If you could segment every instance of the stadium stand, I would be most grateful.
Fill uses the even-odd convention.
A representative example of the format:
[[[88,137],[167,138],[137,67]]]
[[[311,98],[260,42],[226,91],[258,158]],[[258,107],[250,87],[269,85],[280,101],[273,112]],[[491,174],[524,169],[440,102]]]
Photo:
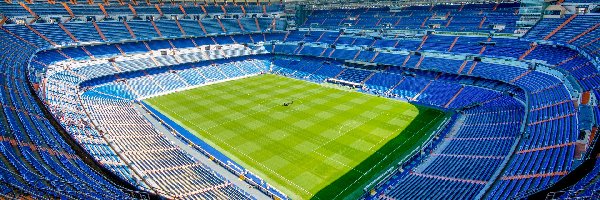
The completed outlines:
[[[595,164],[592,170],[590,170],[588,174],[578,182],[574,185],[568,191],[564,192],[560,198],[595,198],[594,192],[597,191],[599,186],[598,181],[598,176],[600,168],[600,162],[597,158]]]
[[[26,195],[38,198],[50,196],[59,196],[73,198],[131,198],[131,197],[82,161],[62,138],[46,117],[30,94],[26,80],[26,71],[17,70],[17,67],[25,65],[28,59],[24,58],[28,53],[32,54],[35,49],[29,46],[34,44],[24,42],[12,35],[2,32],[2,47],[10,54],[4,54],[2,80],[4,86],[2,90],[2,103],[4,111],[2,117],[2,176],[3,189],[4,195],[15,190],[22,191]]]
[[[306,18],[293,21],[287,5],[276,3],[206,5],[148,0],[144,2],[79,3],[68,2],[10,1],[0,2],[0,46],[2,50],[0,100],[4,111],[0,115],[2,151],[0,158],[0,195],[8,197],[99,199],[149,198],[152,194],[168,198],[199,199],[253,199],[257,198],[203,162],[195,158],[167,138],[142,112],[140,100],[205,85],[259,74],[268,73],[319,83],[331,83],[351,87],[361,92],[410,102],[454,113],[451,120],[416,154],[380,179],[374,181],[363,199],[501,199],[524,198],[556,186],[582,163],[598,160],[593,152],[600,113],[597,100],[600,96],[600,77],[597,69],[600,55],[600,16],[596,13],[566,12],[557,17],[543,17],[521,37],[516,37],[521,19],[519,2],[495,3],[439,4],[400,7],[338,8],[305,10]],[[288,199],[287,195],[234,163],[224,154],[210,154],[211,158],[271,198]],[[552,198],[598,198],[598,166],[596,161],[593,169],[576,183]],[[571,3],[599,5],[595,1],[583,0],[545,2],[554,6],[567,6]]]

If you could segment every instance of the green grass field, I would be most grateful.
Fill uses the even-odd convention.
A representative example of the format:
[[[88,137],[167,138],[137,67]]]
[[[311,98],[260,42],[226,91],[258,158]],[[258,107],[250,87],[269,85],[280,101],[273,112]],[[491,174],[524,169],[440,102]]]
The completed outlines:
[[[362,188],[383,171],[401,160],[425,141],[446,116],[442,111],[413,105],[408,103],[346,90],[328,87],[304,81],[272,75],[261,75],[252,77],[205,86],[190,90],[157,97],[145,101],[205,141],[294,199],[341,199],[356,198],[363,193]],[[286,107],[281,104],[292,100],[293,104]]]

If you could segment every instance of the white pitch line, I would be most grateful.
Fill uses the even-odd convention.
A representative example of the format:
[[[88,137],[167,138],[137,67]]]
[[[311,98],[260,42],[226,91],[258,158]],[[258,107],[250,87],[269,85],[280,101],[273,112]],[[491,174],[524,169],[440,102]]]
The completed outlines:
[[[388,139],[392,134],[388,135],[386,137],[379,141],[368,149],[371,150],[372,150],[372,148],[376,147],[378,144],[384,141],[387,141]],[[405,127],[400,127],[393,132],[393,133],[397,133],[402,129],[406,128],[407,126]],[[416,122],[422,122],[421,120],[417,120]]]
[[[289,184],[301,190],[307,194],[314,196],[312,193],[300,186],[292,182],[291,181],[280,174],[269,168],[260,162],[257,161],[250,156],[244,153],[220,138],[215,136],[201,127],[200,127],[182,116],[176,113],[175,112],[176,115],[187,122],[191,124],[195,127],[198,128],[213,138],[214,138],[226,145],[237,152],[253,161],[254,163],[258,165],[279,177],[280,178],[284,180]],[[161,103],[157,102],[159,106],[166,109]],[[181,124],[184,126],[186,125]]]
[[[288,184],[292,185],[306,193],[312,196],[315,195],[310,192],[302,187],[292,182],[280,174],[269,168],[260,162],[256,161],[250,156],[240,151],[236,148],[220,138],[212,134],[205,129],[193,123],[186,118],[183,117],[177,113],[174,113],[182,119],[191,124],[195,127],[198,128],[210,136],[218,140],[232,149],[239,153],[248,158],[263,168],[276,175],[280,178],[285,180]],[[345,191],[352,186],[359,180],[364,176],[370,172],[374,167],[369,169],[367,172],[362,172],[351,167],[331,157],[327,157],[317,152],[316,151],[324,146],[329,143],[333,141],[369,121],[379,116],[379,114],[362,123],[357,126],[346,131],[342,134],[340,134],[334,139],[330,140],[313,151],[313,153],[326,158],[326,160],[330,159],[339,164],[343,166],[351,169],[361,173],[361,176],[334,197],[334,200]],[[377,166],[390,155],[396,151],[405,144],[407,140],[405,140],[402,144],[396,147],[393,151],[388,154],[375,165],[373,166]],[[244,116],[221,123],[218,125],[213,126],[208,129],[209,130],[213,128],[229,122],[236,121],[250,115],[244,115]],[[279,106],[273,106],[262,110],[252,112],[251,116],[252,115],[263,112],[277,107]],[[338,133],[341,133],[341,129],[349,123],[347,123],[342,125],[338,131]],[[254,107],[262,106],[266,107],[261,103]],[[375,146],[381,142],[380,141],[369,149],[370,150]],[[157,102],[160,106],[166,109],[162,104]],[[414,133],[408,140],[409,140],[416,135]],[[298,108],[295,109],[287,112],[296,111]],[[427,126],[428,125],[435,120],[428,122]],[[194,97],[187,94],[185,95],[189,97]],[[425,127],[422,127],[418,132],[419,132]],[[197,98],[190,98],[193,99],[199,99]],[[318,197],[313,197],[318,199]],[[440,117],[438,116],[436,119]],[[367,136],[365,135],[363,138]],[[348,150],[342,151],[344,152]]]
[[[384,160],[389,156],[396,151],[401,147],[409,140],[417,134],[413,133],[409,139],[405,140],[404,140],[402,144],[397,146],[393,151],[388,154],[383,158],[376,164],[367,171],[366,173],[368,173],[377,166],[379,166],[383,160]],[[365,175],[361,175],[359,178],[355,179],[355,181],[349,185],[343,190],[334,197],[334,199],[335,199],[345,191],[352,186]],[[430,124],[434,121],[436,121],[439,117],[438,115],[434,120],[430,121],[429,122],[426,126],[421,127],[417,133],[421,131],[422,129]],[[411,155],[407,155],[404,157],[409,156]]]

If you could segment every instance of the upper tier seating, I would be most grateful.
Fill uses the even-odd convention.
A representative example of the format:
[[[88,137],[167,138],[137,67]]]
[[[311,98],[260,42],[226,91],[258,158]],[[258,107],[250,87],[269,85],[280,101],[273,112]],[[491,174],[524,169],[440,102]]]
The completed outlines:
[[[0,101],[4,112],[0,114],[0,128],[2,140],[2,148],[0,168],[3,182],[3,194],[10,194],[13,190],[25,192],[37,198],[63,197],[85,199],[108,199],[113,198],[124,199],[131,198],[113,183],[109,182],[106,178],[82,161],[62,138],[46,117],[34,99],[27,83],[27,72],[23,67],[27,65],[28,59],[38,47],[15,37],[5,31],[0,31],[0,46],[6,51],[2,56],[0,80],[3,86],[0,90]]]
[[[153,28],[152,21],[128,21],[126,26],[123,22],[115,21],[110,21],[96,22],[101,31],[108,41],[116,42],[126,40],[154,39],[161,38],[175,38],[187,36],[202,36],[209,34],[221,34],[223,33],[216,20],[203,20],[199,21],[193,20],[178,20],[184,32],[179,29],[175,20],[168,20],[164,19],[155,21],[157,29]],[[59,45],[66,45],[75,42],[72,38],[67,35],[65,31],[60,28],[58,24],[32,24],[31,27],[40,31],[41,34],[46,36],[50,41],[47,41],[25,28],[20,26],[5,26],[6,29],[40,46],[44,46],[51,41]],[[94,27],[92,23],[80,22],[71,22],[62,24],[73,36],[78,41],[103,41],[98,32]],[[241,30],[234,19],[231,25],[228,20],[221,20],[227,23],[229,33],[246,33],[267,32],[253,28]],[[260,27],[270,27],[271,20],[258,20]],[[201,28],[200,23],[204,26],[205,34]],[[284,29],[278,26],[276,30],[280,31]],[[127,26],[132,30],[131,34],[128,30]],[[237,25],[237,29],[230,28]],[[247,19],[254,21],[251,17]]]
[[[597,58],[600,53],[600,41],[598,38],[598,33],[600,33],[600,15],[567,15],[562,18],[544,18],[532,29],[525,35],[525,38],[533,40],[549,40],[561,43],[574,45],[586,52],[592,56]],[[550,33],[556,30],[555,34],[552,35]],[[574,17],[571,21],[567,21],[572,17]],[[551,37],[547,38],[545,37],[551,35]],[[564,24],[562,28],[559,27]]]
[[[279,4],[261,5],[232,5],[224,6],[228,14],[243,14],[242,6],[247,14],[263,13],[263,5],[267,13],[275,13],[283,11],[283,5]],[[40,16],[68,16],[70,15],[67,9],[57,1],[57,4],[49,4],[46,2],[31,4],[24,2],[34,13]],[[75,16],[100,16],[105,15],[97,4],[89,5],[80,4],[72,5],[69,1],[65,1]],[[189,4],[184,4],[182,7],[188,15],[198,15],[205,14],[204,9],[209,14],[224,14],[223,10],[220,5],[202,5],[203,9],[199,5]],[[4,15],[11,17],[22,16],[31,16],[30,13],[16,2],[9,4],[4,1],[0,2],[0,9]],[[133,15],[132,9],[127,8],[129,4],[121,5],[117,2],[113,2],[112,4],[103,6],[109,16],[124,15]],[[136,5],[132,2],[131,4],[137,15],[158,15],[159,12],[155,5],[148,5],[144,2]],[[182,11],[177,5],[165,4],[156,2],[163,15],[183,15]]]
[[[417,6],[406,7],[398,10],[391,10],[387,8],[374,8],[319,10],[313,11],[306,22],[302,26],[308,27],[313,26],[334,28],[345,27],[360,29],[368,28],[366,29],[389,27],[396,29],[429,29],[430,26],[439,25],[439,29],[443,30],[460,31],[486,31],[493,30],[495,25],[506,25],[506,27],[502,32],[512,33],[515,29],[516,22],[519,17],[515,12],[519,5],[514,3],[505,3],[498,5],[494,10],[495,4],[483,4],[475,6],[467,5],[461,9],[461,5],[440,5],[432,7],[430,6],[421,7]]]

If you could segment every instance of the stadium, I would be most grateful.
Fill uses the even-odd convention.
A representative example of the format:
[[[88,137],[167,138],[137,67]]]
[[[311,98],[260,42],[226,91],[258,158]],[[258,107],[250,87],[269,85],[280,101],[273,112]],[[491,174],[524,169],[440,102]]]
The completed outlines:
[[[0,150],[0,199],[353,199],[376,200],[416,199],[600,199],[600,153],[596,137],[600,120],[600,0],[348,0],[207,0],[86,0],[5,0],[0,3]]]

